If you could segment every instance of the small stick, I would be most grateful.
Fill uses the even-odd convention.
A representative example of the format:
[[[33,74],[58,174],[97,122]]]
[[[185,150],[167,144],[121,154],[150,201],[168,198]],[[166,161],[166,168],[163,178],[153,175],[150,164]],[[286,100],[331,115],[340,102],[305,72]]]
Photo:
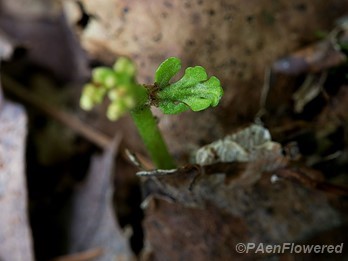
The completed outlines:
[[[23,86],[19,83],[12,79],[8,76],[2,73],[2,86],[5,91],[15,96],[21,100],[25,103],[34,107],[59,122],[75,131],[77,133],[93,143],[99,147],[103,149],[108,148],[110,143],[112,142],[112,139],[105,135],[91,128],[91,127],[84,123],[74,116],[68,113],[58,109],[36,96],[30,92]]]
[[[1,110],[4,100],[2,88],[0,83],[0,110]]]
[[[72,254],[58,257],[53,259],[52,261],[90,261],[94,260],[99,257],[103,254],[103,249],[99,248],[94,248],[96,249],[91,249],[86,251]]]
[[[261,122],[261,118],[266,112],[266,103],[267,99],[270,89],[270,84],[271,86],[270,79],[271,81],[272,70],[269,68],[265,69],[264,80],[263,86],[261,91],[260,102],[260,108],[255,117],[255,121],[258,123],[259,122]]]
[[[287,169],[281,169],[275,174],[279,177],[281,177],[285,179],[291,180],[308,187],[322,191],[327,193],[334,194],[340,196],[348,196],[348,188],[330,183],[323,181],[319,181],[312,178],[311,178],[302,171],[301,170],[295,171]]]

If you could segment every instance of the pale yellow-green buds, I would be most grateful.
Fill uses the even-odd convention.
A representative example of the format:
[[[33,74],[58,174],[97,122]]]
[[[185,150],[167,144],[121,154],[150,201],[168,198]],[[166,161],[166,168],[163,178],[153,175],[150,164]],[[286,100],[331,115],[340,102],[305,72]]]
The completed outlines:
[[[87,84],[84,86],[80,100],[80,105],[83,110],[91,110],[95,105],[100,104],[104,99],[106,95],[109,99],[110,103],[107,110],[107,117],[111,120],[116,120],[122,116],[136,105],[136,101],[134,97],[137,92],[136,88],[139,88],[135,81],[136,68],[132,61],[127,58],[121,57],[116,62],[112,68],[104,67],[97,67],[92,72],[92,82]]]

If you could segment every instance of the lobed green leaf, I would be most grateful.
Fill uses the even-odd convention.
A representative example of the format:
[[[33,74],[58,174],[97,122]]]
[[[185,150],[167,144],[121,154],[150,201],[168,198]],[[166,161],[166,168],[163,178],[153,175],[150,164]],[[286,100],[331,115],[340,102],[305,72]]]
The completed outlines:
[[[175,57],[170,57],[160,64],[155,73],[155,82],[158,86],[162,88],[168,85],[173,76],[174,76],[180,71],[181,67],[181,60]]]
[[[222,97],[223,91],[219,80],[213,76],[208,79],[206,71],[203,67],[199,66],[187,68],[183,77],[177,82],[169,84],[169,80],[166,86],[161,86],[162,88],[157,92],[158,106],[164,114],[176,114],[190,109],[194,111],[201,111],[211,106],[213,107],[217,105]],[[174,73],[173,69],[170,74]]]

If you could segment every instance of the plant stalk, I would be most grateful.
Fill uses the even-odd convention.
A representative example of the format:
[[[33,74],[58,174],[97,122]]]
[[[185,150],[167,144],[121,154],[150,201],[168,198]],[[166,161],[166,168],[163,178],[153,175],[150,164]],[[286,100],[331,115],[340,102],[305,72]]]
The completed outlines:
[[[173,159],[168,151],[167,147],[165,143],[158,127],[155,119],[148,105],[146,105],[141,108],[132,110],[131,113],[133,119],[141,137],[150,155],[157,168],[162,169],[171,169],[175,168],[175,165]]]

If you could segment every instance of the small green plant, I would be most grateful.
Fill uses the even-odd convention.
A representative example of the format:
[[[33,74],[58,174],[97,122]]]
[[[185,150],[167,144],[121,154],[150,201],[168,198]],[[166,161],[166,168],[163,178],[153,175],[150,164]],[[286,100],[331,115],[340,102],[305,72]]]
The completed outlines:
[[[168,169],[175,167],[174,161],[169,153],[150,108],[152,106],[157,106],[164,114],[177,114],[188,110],[199,111],[218,104],[222,96],[223,92],[220,82],[217,78],[213,76],[209,78],[204,68],[200,66],[188,67],[181,79],[175,82],[170,81],[181,70],[181,62],[178,58],[172,57],[165,60],[157,69],[155,75],[155,83],[152,85],[142,85],[136,82],[136,68],[132,61],[126,58],[119,58],[112,68],[106,67],[99,67],[94,69],[92,73],[92,82],[85,85],[80,101],[80,106],[86,110],[90,110],[96,105],[102,102],[107,95],[110,102],[107,111],[107,117],[111,120],[117,120],[126,113],[130,112],[141,137],[151,157],[157,168]]]

